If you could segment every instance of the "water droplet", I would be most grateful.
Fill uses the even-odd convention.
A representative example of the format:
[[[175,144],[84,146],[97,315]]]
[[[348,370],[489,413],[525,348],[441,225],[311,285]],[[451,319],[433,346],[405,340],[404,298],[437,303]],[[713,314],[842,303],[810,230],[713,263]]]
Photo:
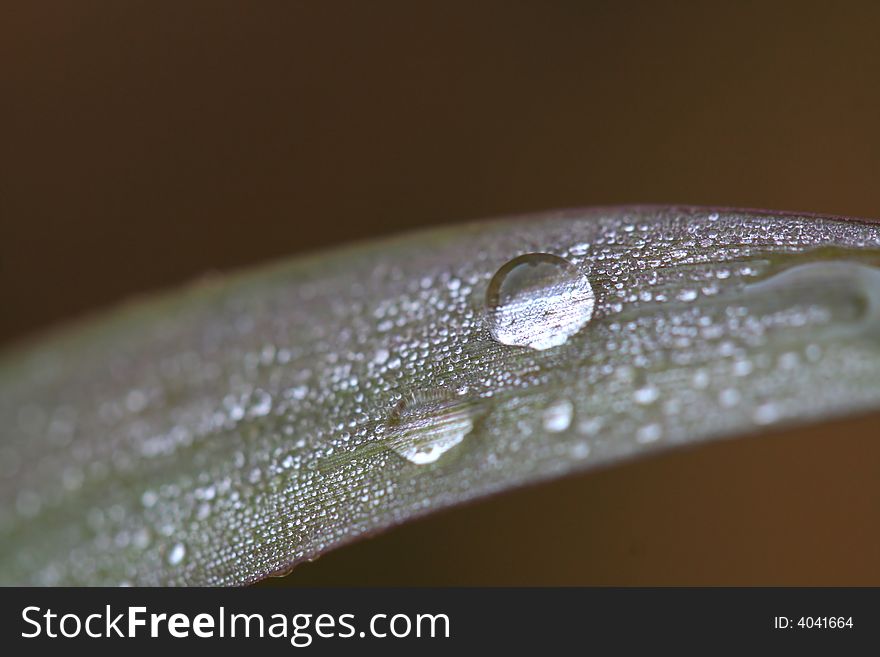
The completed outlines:
[[[569,249],[569,254],[577,256],[581,256],[585,255],[589,252],[590,248],[590,244],[585,242],[584,243],[580,243],[573,246]]]
[[[419,392],[407,398],[402,399],[394,408],[389,419],[390,446],[399,455],[415,464],[427,464],[435,462],[445,453],[460,443],[473,427],[474,404],[471,400],[448,391],[440,390]]]
[[[753,365],[750,361],[746,360],[739,360],[734,363],[733,371],[734,375],[742,377],[747,376],[751,373],[753,369]]]
[[[658,399],[659,395],[659,390],[655,387],[649,385],[635,390],[634,397],[635,402],[642,405],[647,405],[652,403]]]
[[[579,460],[586,459],[589,455],[591,450],[589,442],[582,441],[574,444],[570,449],[570,454],[572,458]]]
[[[598,434],[603,425],[603,420],[599,417],[592,417],[594,418],[589,418],[579,423],[578,428],[579,432],[588,436],[594,436]]]
[[[543,414],[543,426],[545,430],[554,433],[565,431],[570,425],[573,414],[573,406],[571,402],[567,400],[561,400],[546,408]]]
[[[146,549],[149,545],[150,541],[150,533],[148,529],[144,527],[137,529],[133,537],[132,542],[134,547],[140,550]]]
[[[169,550],[167,557],[168,563],[171,565],[179,565],[183,560],[186,553],[186,546],[182,543],[177,543]]]
[[[636,438],[637,441],[642,444],[651,443],[659,440],[662,435],[662,429],[659,424],[653,423],[642,427],[637,431]]]
[[[755,409],[753,417],[755,423],[762,425],[772,424],[780,418],[780,410],[774,403],[767,403],[759,406]]]
[[[148,401],[146,394],[141,390],[137,389],[133,389],[126,395],[125,404],[128,410],[133,413],[138,413],[142,411],[146,408]]]
[[[245,410],[244,406],[242,406],[239,400],[235,396],[229,395],[224,398],[223,403],[229,414],[230,419],[236,422],[244,418]]]
[[[719,395],[719,402],[723,408],[731,408],[737,405],[742,397],[739,391],[733,388],[728,388],[721,391]]]
[[[710,382],[710,378],[709,374],[706,370],[700,369],[695,372],[692,379],[692,384],[694,388],[699,389],[704,389],[708,386]]]
[[[304,399],[308,395],[309,389],[308,385],[299,385],[289,389],[286,394],[288,398],[299,401]]]
[[[148,490],[143,493],[141,497],[141,501],[142,505],[146,508],[152,508],[158,501],[159,497],[157,493],[151,490]]]
[[[572,264],[563,258],[545,253],[530,253],[514,258],[499,269],[489,283],[486,295],[489,329],[494,339],[503,344],[543,350],[563,344],[591,320],[595,304],[595,295],[588,279]]]
[[[263,390],[259,389],[254,392],[249,410],[251,417],[262,417],[266,415],[271,411],[273,401],[271,395]]]

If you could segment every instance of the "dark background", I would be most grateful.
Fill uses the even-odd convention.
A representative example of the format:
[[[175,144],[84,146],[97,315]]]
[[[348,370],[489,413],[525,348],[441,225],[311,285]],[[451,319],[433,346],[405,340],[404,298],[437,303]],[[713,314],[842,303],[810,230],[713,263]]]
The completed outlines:
[[[559,207],[643,202],[730,205],[880,217],[880,13],[873,3],[685,3],[585,2],[79,2],[4,3],[0,15],[0,345],[8,348],[34,332],[142,292],[169,287],[210,270],[227,270],[330,245],[430,225]],[[286,583],[408,584],[725,583],[880,584],[880,450],[876,418],[691,450],[520,492],[440,515],[345,549],[296,570]]]

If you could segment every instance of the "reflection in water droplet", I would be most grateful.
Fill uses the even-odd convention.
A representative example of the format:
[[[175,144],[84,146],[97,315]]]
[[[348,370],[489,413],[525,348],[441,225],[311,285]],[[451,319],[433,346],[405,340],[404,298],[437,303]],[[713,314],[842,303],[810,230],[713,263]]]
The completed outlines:
[[[573,414],[573,406],[571,402],[567,400],[561,400],[546,408],[543,414],[543,425],[545,430],[554,433],[565,431],[570,425]]]
[[[402,400],[395,406],[389,419],[390,439],[390,447],[399,455],[415,464],[426,464],[435,462],[445,453],[460,443],[473,427],[474,405],[471,400],[441,389],[418,393]]]
[[[545,253],[530,253],[515,258],[504,265],[496,272],[487,289],[486,300],[489,328],[494,339],[503,344],[528,347],[541,350],[561,345],[591,321],[595,303],[595,296],[589,281],[573,264],[557,256]]]

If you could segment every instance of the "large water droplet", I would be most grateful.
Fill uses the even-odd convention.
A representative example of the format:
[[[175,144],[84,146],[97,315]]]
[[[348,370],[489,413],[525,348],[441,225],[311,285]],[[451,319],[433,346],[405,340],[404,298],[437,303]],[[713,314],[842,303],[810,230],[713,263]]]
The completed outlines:
[[[397,454],[416,464],[426,464],[435,462],[445,453],[460,443],[473,427],[474,403],[461,395],[442,390],[434,390],[425,392],[419,392],[400,401],[393,410],[389,419],[390,446]]]
[[[494,339],[503,344],[528,347],[541,350],[561,345],[591,321],[595,303],[595,296],[589,281],[573,264],[560,257],[545,253],[530,253],[515,258],[501,267],[491,280],[486,293],[486,301],[489,329]]]

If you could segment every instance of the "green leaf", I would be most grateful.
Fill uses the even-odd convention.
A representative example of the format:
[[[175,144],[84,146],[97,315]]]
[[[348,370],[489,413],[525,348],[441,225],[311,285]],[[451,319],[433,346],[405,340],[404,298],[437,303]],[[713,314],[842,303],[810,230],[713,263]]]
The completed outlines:
[[[679,446],[760,432],[764,427],[815,421],[880,408],[880,227],[867,221],[749,211],[646,207],[569,211],[434,230],[314,255],[249,273],[202,282],[178,293],[128,305],[102,318],[7,355],[0,362],[0,578],[3,584],[242,584],[283,572],[330,549],[427,513],[504,490]]]

